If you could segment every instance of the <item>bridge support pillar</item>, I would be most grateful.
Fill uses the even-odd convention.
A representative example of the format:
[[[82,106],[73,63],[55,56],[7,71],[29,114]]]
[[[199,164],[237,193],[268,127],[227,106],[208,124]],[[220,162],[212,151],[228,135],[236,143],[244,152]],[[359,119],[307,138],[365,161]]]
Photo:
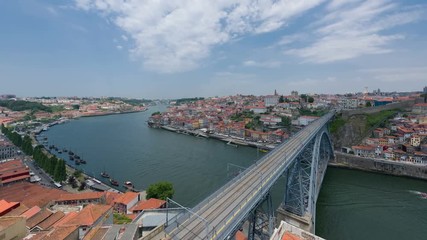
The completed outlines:
[[[276,219],[278,224],[282,221],[284,221],[299,228],[314,234],[315,231],[313,223],[312,218],[313,217],[308,214],[306,214],[302,217],[285,210],[280,205],[276,212]]]

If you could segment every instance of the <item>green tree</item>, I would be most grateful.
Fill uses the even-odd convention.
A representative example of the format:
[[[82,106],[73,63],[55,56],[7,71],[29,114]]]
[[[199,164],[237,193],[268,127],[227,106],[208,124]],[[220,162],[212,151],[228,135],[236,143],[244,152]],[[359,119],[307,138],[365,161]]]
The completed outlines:
[[[60,159],[58,159],[56,164],[53,177],[54,177],[54,180],[58,182],[67,180],[66,179],[66,171],[65,164],[64,160]]]
[[[81,181],[80,187],[77,189],[80,191],[84,190],[86,187],[86,183],[84,180],[82,183]]]
[[[308,96],[305,94],[301,94],[300,97],[303,101],[304,99],[304,102],[307,102]]]
[[[280,124],[282,126],[289,128],[291,125],[291,119],[288,117],[285,116],[281,117],[281,119],[282,120]]]
[[[286,102],[285,101],[283,95],[281,97],[280,95],[279,102],[280,103]]]
[[[371,107],[372,106],[371,102],[367,101],[369,102],[366,102],[365,106],[367,107]]]
[[[310,98],[309,96],[307,101],[310,103],[313,103],[314,102],[314,98],[310,96]]]
[[[73,173],[73,175],[75,178],[79,178],[82,174],[82,171],[79,169],[77,170]]]
[[[153,198],[159,199],[166,200],[166,198],[172,198],[174,194],[174,191],[172,183],[165,181],[161,181],[163,182],[160,182],[153,184],[150,185],[147,190],[147,194],[146,198],[148,199]]]
[[[27,134],[22,141],[22,148],[23,152],[27,154],[28,155],[32,155],[33,153],[32,141],[30,137]]]

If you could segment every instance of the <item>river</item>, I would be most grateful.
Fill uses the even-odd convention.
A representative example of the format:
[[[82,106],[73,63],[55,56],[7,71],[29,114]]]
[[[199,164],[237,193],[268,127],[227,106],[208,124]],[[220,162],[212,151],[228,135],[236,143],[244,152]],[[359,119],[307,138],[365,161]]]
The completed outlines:
[[[198,138],[147,127],[146,121],[152,112],[165,110],[165,106],[154,106],[146,112],[98,117],[83,118],[50,128],[45,134],[51,144],[64,148],[70,149],[88,162],[76,167],[108,183],[98,175],[104,170],[121,183],[128,180],[133,182],[137,189],[145,189],[148,185],[160,181],[169,181],[173,183],[175,191],[174,200],[189,207],[193,206],[229,180],[239,168],[232,165],[247,167],[262,155],[255,149],[247,147],[233,147],[213,139]],[[427,192],[427,184],[423,181],[343,169],[328,168],[317,205],[316,233],[327,239],[427,239],[427,201],[410,192],[410,190]],[[273,187],[273,203],[277,206],[283,195],[284,184],[280,182]],[[74,163],[68,160],[67,154],[59,154],[70,164]]]

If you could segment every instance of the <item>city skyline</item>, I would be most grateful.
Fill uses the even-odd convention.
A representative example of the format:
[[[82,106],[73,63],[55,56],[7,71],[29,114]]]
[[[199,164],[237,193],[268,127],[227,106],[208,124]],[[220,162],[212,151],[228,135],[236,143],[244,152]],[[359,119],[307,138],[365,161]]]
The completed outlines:
[[[146,98],[174,98],[198,96],[202,97],[241,94],[270,95],[274,89],[283,94],[289,94],[293,89],[302,92],[331,93],[362,92],[366,86],[371,91],[379,88],[383,91],[422,91],[427,73],[425,46],[427,33],[424,27],[426,17],[426,5],[419,1],[363,1],[359,0],[333,1],[312,0],[301,3],[290,3],[286,1],[257,3],[252,1],[232,1],[190,4],[192,0],[177,3],[163,2],[120,1],[86,0],[48,2],[33,0],[29,1],[11,1],[0,3],[0,27],[4,34],[0,41],[0,75],[3,93],[11,93],[20,96],[112,96]]]

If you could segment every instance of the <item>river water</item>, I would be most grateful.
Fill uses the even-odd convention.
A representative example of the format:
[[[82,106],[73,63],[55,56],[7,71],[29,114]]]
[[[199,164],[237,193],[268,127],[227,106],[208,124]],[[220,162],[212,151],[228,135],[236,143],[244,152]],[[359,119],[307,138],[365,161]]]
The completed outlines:
[[[70,149],[87,161],[86,165],[77,166],[89,175],[93,175],[107,183],[106,179],[102,179],[99,174],[104,170],[121,183],[132,180],[137,189],[145,189],[148,185],[163,180],[172,182],[175,190],[174,200],[186,206],[192,207],[229,180],[234,173],[240,169],[236,166],[247,167],[263,155],[255,149],[247,147],[233,147],[213,139],[198,138],[147,127],[146,121],[152,112],[165,110],[165,106],[155,106],[145,112],[78,119],[52,128],[45,132],[49,142],[61,148]],[[328,168],[317,205],[316,233],[327,239],[427,239],[427,200],[419,198],[413,191],[427,192],[427,182],[343,169]],[[284,186],[282,181],[273,186],[273,203],[277,206],[282,198]],[[60,155],[71,165],[67,154]]]

